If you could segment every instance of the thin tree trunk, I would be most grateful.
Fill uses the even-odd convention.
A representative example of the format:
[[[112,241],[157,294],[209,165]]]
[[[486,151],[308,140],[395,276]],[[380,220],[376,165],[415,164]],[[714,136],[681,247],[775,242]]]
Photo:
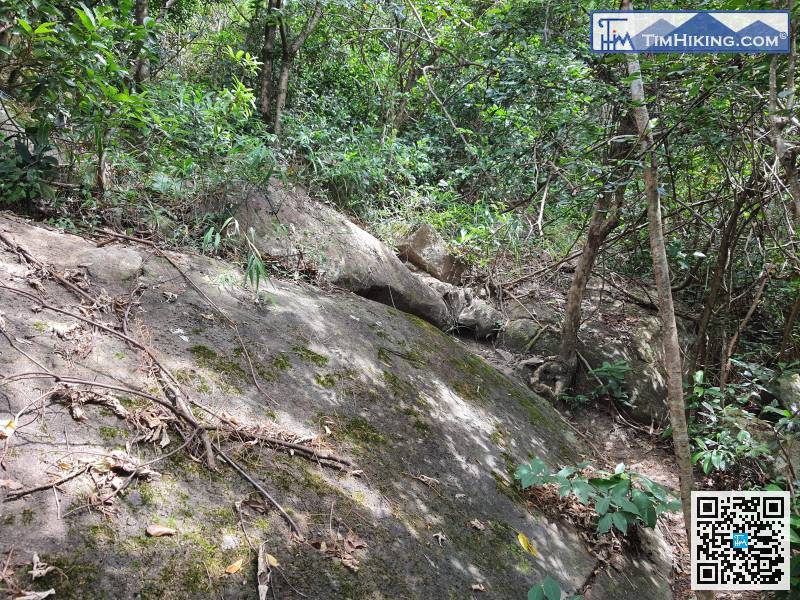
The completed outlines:
[[[786,186],[790,192],[795,234],[800,236],[800,177],[798,173],[797,158],[798,153],[796,149],[790,149],[783,138],[783,130],[789,123],[789,119],[781,113],[792,115],[795,100],[796,41],[797,35],[797,23],[792,21],[790,31],[790,51],[788,59],[785,95],[785,107],[778,107],[778,96],[777,67],[779,56],[775,55],[771,60],[769,75],[769,111],[771,131],[770,136],[775,152],[783,169]],[[791,14],[794,8],[794,0],[787,0],[787,8]]]
[[[703,304],[703,308],[696,331],[697,339],[689,370],[690,377],[700,367],[701,359],[705,354],[707,343],[708,328],[717,300],[728,264],[730,249],[733,245],[732,240],[737,230],[737,221],[744,199],[744,193],[740,192],[737,196],[721,236],[719,248],[712,278]]]
[[[275,106],[275,114],[273,126],[273,132],[276,136],[280,136],[281,128],[282,113],[285,106],[288,89],[289,76],[292,62],[291,58],[286,57],[282,60],[277,90],[277,94]]]
[[[649,112],[646,106],[638,54],[627,54],[628,73],[633,79],[631,83],[631,96],[635,106],[633,110],[639,136],[643,159],[643,177],[648,205],[648,215],[649,235],[662,329],[664,359],[667,376],[667,399],[672,429],[672,437],[680,484],[680,494],[688,542],[691,548],[691,492],[693,488],[693,474],[683,392],[683,382],[680,347],[671,289],[670,276],[663,230],[660,197],[658,189],[658,163],[651,130]],[[714,597],[714,593],[698,592],[696,597],[705,599]],[[631,10],[630,2],[626,0],[622,7]]]
[[[720,384],[720,389],[724,391],[729,373],[730,361],[741,333],[746,327],[762,297],[769,275],[769,266],[765,265],[764,270],[761,276],[759,285],[753,301],[748,311],[743,319],[739,324],[727,346],[723,345],[724,349],[721,363]]]
[[[442,49],[437,47],[433,50],[432,54],[424,64],[415,66],[410,69],[405,83],[400,90],[401,96],[393,121],[394,130],[401,131],[408,117],[408,106],[410,102],[412,92],[423,75],[426,74],[426,69],[436,63],[441,55]],[[411,60],[415,62],[418,57],[418,51],[416,56]]]
[[[284,109],[288,92],[288,83],[292,64],[296,55],[308,37],[316,28],[322,18],[323,10],[322,3],[317,0],[312,13],[309,17],[303,29],[294,41],[290,43],[289,36],[289,26],[285,19],[281,18],[279,28],[281,39],[282,53],[281,68],[279,77],[275,107],[275,117],[273,123],[273,132],[276,136],[280,135],[282,123],[282,113]]]
[[[612,178],[619,182],[614,190],[606,190],[601,193],[589,224],[587,237],[578,260],[567,295],[563,321],[560,336],[559,354],[556,360],[544,363],[535,373],[533,379],[534,384],[543,384],[546,388],[538,387],[542,392],[551,389],[556,399],[571,386],[577,367],[577,355],[578,333],[581,323],[581,306],[585,291],[597,256],[606,238],[617,225],[624,201],[630,167],[620,162],[627,159],[632,149],[632,144],[627,141],[613,143],[606,163],[612,167]],[[617,134],[625,139],[634,132],[635,127],[628,115],[621,115],[617,129]]]
[[[149,74],[149,70],[147,61],[144,57],[138,56],[141,52],[144,44],[140,42],[135,46],[135,54],[137,55],[134,66],[133,78],[138,88],[145,80]],[[149,0],[135,0],[134,11],[134,25],[142,27],[149,14]]]
[[[591,218],[586,240],[576,267],[567,296],[560,337],[559,355],[556,364],[544,364],[534,376],[539,380],[553,379],[553,393],[557,398],[568,389],[571,384],[577,369],[577,344],[582,312],[581,307],[584,295],[596,258],[605,239],[619,221],[619,211],[624,200],[625,188],[621,187],[613,193],[604,193]],[[613,205],[608,199],[612,194],[615,198]]]
[[[264,32],[264,42],[262,48],[262,55],[261,59],[263,64],[260,83],[259,100],[259,110],[262,120],[268,123],[270,116],[272,94],[273,56],[277,28],[273,16],[273,10],[280,7],[280,0],[269,0],[267,10],[266,22]]]

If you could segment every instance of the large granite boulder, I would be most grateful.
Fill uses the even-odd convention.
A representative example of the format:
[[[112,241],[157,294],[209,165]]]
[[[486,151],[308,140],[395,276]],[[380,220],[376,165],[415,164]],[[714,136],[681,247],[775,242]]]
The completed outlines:
[[[434,291],[420,282],[386,245],[331,207],[311,197],[299,187],[289,188],[273,179],[265,191],[232,185],[226,194],[226,201],[233,204],[241,229],[253,230],[255,243],[261,253],[282,259],[286,265],[292,268],[301,263],[315,270],[320,280],[349,290],[357,294],[418,316],[442,328],[449,326],[449,313],[443,301]]]
[[[440,280],[452,284],[459,284],[462,276],[468,265],[458,257],[452,254],[447,247],[445,240],[428,224],[423,224],[398,243],[398,250],[402,258],[412,263],[426,272]]]
[[[793,405],[800,408],[800,373],[794,372],[786,372],[777,378],[775,389],[776,395],[780,400],[784,406],[789,407]]]

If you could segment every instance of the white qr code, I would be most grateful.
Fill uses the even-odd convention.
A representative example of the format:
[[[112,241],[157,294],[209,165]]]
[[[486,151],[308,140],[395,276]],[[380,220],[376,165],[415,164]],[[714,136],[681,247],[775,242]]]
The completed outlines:
[[[692,535],[691,560],[691,589],[697,590],[790,590],[789,496],[789,492],[733,492],[702,491],[692,493],[691,531]]]

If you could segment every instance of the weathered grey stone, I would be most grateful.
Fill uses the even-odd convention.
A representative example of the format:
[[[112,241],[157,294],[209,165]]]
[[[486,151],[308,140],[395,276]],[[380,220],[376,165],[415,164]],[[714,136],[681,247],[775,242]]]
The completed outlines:
[[[506,302],[506,312],[508,320],[525,319],[535,319],[544,323],[555,323],[559,321],[560,317],[559,309],[555,306],[543,301],[527,301],[521,302],[510,300]]]
[[[41,228],[38,235],[28,240],[28,250],[35,256],[39,254],[51,254],[50,244],[57,243],[62,251],[52,257],[51,264],[59,271],[71,270],[85,273],[93,282],[105,285],[111,284],[109,291],[121,291],[127,287],[121,284],[134,278],[141,272],[143,260],[138,252],[123,246],[104,246],[99,248],[88,244],[80,237],[57,230]]]
[[[256,247],[264,254],[282,259],[289,268],[303,263],[316,269],[320,280],[349,290],[359,295],[421,317],[442,328],[449,326],[449,315],[444,303],[433,290],[421,284],[386,245],[332,208],[312,198],[301,188],[288,189],[274,179],[265,194],[258,190],[232,186],[228,194],[228,200],[237,206],[237,217],[242,228],[254,230]]]
[[[593,369],[599,367],[605,362],[624,361],[630,368],[623,386],[627,394],[626,409],[634,418],[644,423],[663,422],[667,417],[666,396],[666,379],[663,367],[663,353],[659,317],[651,312],[607,298],[607,292],[602,311],[593,310],[592,305],[584,306],[585,321],[578,334],[578,350]],[[510,351],[544,357],[558,354],[560,317],[553,304],[540,301],[527,301],[524,306],[510,302],[507,310],[510,320],[498,336],[499,344]],[[597,387],[596,379],[587,373],[581,360],[575,385],[577,392],[586,393]],[[693,337],[689,322],[678,319],[679,335],[684,353],[689,350]],[[547,326],[548,330],[539,335],[542,326]],[[593,296],[600,297],[596,291]]]
[[[781,476],[788,478],[800,477],[800,433],[786,431],[782,436],[782,449],[777,446],[772,423],[764,423],[751,420],[743,420],[744,426],[755,438],[769,447],[774,459],[767,473],[770,478]],[[794,412],[800,407],[800,373],[782,373],[771,387],[782,406]]]
[[[398,244],[398,250],[402,258],[409,261],[440,280],[452,284],[458,284],[468,265],[448,250],[445,242],[437,232],[428,224],[423,224]]]
[[[503,320],[502,314],[484,301],[475,297],[471,303],[460,312],[457,318],[458,325],[474,331],[477,337],[482,338],[488,337],[496,333],[501,327]]]
[[[547,356],[555,354],[558,350],[559,342],[558,336],[555,330],[545,324],[526,318],[520,318],[508,321],[497,338],[500,346],[512,352]]]
[[[422,273],[415,273],[416,277],[424,284],[435,290],[445,303],[450,313],[450,329],[466,330],[471,331],[479,338],[487,338],[495,335],[502,327],[504,320],[503,315],[486,301],[476,296],[472,289],[466,287],[456,286],[442,281],[430,275]]]

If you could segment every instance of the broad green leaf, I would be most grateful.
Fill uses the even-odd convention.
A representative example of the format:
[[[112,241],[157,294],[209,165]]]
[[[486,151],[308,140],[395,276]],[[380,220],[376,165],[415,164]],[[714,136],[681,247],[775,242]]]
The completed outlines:
[[[529,589],[527,596],[528,600],[545,600],[545,596],[542,584],[538,584]]]
[[[563,467],[556,475],[560,477],[568,477],[575,473],[576,469],[573,467]]]
[[[607,513],[609,509],[611,501],[609,497],[605,497],[599,500],[598,500],[595,506],[597,512],[601,517]]]
[[[598,522],[598,527],[597,529],[599,534],[603,534],[608,532],[611,527],[613,522],[611,513],[606,513]]]
[[[640,511],[638,506],[626,498],[615,498],[614,503],[621,509],[625,511],[636,515],[640,515]]]
[[[85,11],[75,7],[75,11],[81,21],[82,24],[87,31],[94,31],[95,27],[91,19],[89,19]]]
[[[53,32],[56,24],[55,22],[46,22],[41,24],[32,32],[36,35],[39,35]]]
[[[593,492],[593,490],[589,484],[584,481],[580,480],[573,480],[572,483],[572,490],[578,500],[582,504],[586,504]]]
[[[610,514],[611,515],[614,526],[623,533],[623,535],[627,533],[628,524],[629,522],[627,517],[623,513],[619,512],[615,512]]]
[[[547,576],[542,583],[542,586],[547,600],[560,600],[561,596],[561,588],[559,583],[551,577]]]

